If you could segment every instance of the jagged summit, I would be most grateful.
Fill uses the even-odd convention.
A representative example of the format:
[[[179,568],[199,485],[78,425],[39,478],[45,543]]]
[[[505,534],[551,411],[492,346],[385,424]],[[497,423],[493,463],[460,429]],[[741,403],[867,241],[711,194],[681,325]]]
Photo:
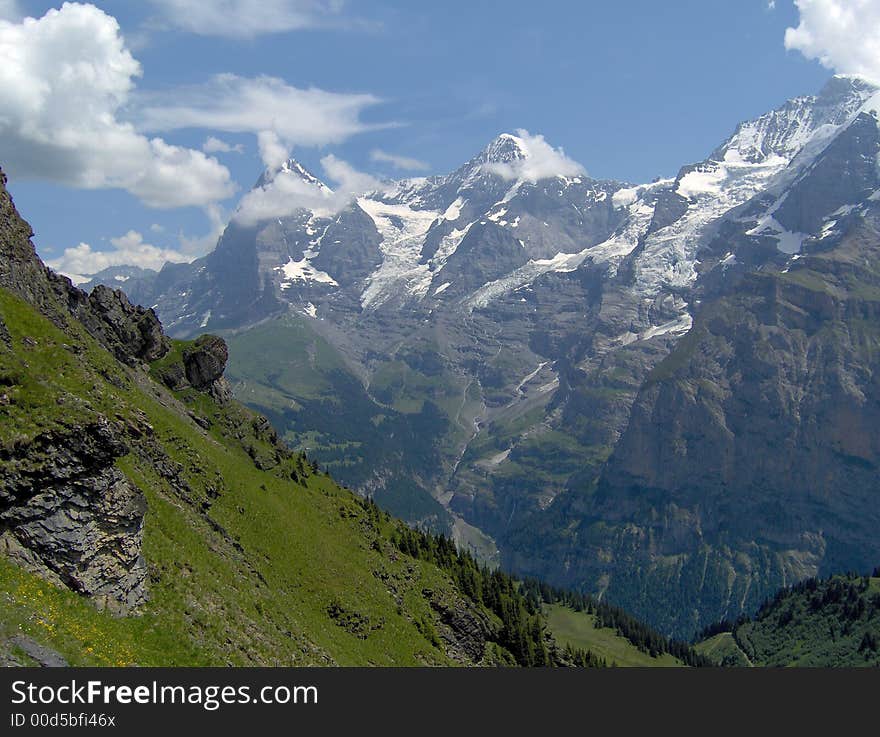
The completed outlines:
[[[265,170],[256,183],[255,188],[262,188],[274,181],[280,176],[289,176],[298,178],[307,183],[313,185],[319,189],[328,192],[332,192],[332,189],[295,159],[289,158],[279,166],[273,168],[270,167]]]
[[[830,79],[817,94],[795,97],[776,109],[758,117],[740,124],[731,138],[711,155],[711,159],[721,161],[734,157],[750,163],[758,163],[775,156],[790,159],[806,145],[819,133],[817,144],[826,141],[839,128],[853,121],[865,103],[878,92],[878,87],[860,76],[837,75]]]
[[[483,151],[480,157],[487,163],[507,163],[513,161],[525,159],[529,156],[528,148],[525,142],[521,137],[508,133],[502,133],[493,140]]]
[[[860,75],[844,74],[836,74],[828,80],[816,97],[831,103],[836,102],[844,102],[852,95],[861,95],[864,99],[880,91],[880,85],[869,78]]]

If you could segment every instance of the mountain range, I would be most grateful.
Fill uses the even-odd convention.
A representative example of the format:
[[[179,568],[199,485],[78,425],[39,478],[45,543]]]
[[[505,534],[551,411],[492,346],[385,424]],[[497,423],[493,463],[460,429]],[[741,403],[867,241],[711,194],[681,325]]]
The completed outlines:
[[[712,622],[754,612],[778,588],[812,576],[872,568],[880,557],[877,423],[880,285],[880,90],[860,77],[834,76],[817,95],[801,97],[744,124],[703,161],[685,166],[672,178],[641,184],[593,179],[534,136],[503,134],[452,174],[376,184],[375,190],[352,198],[334,191],[294,160],[263,174],[231,220],[214,251],[190,264],[167,264],[159,273],[102,273],[92,282],[119,286],[155,310],[169,334],[183,340],[208,329],[229,343],[228,377],[237,398],[269,417],[287,443],[315,459],[335,477],[410,522],[451,534],[460,547],[518,574],[536,576],[625,607],[666,633],[687,638]]]

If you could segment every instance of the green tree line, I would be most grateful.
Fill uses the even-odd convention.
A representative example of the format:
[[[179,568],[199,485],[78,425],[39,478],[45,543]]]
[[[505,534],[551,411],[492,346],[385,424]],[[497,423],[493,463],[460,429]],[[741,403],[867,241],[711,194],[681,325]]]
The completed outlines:
[[[550,667],[563,666],[586,667],[607,667],[607,662],[590,651],[567,646],[561,649],[549,634],[547,624],[540,603],[527,596],[523,584],[509,575],[482,565],[468,552],[459,551],[454,542],[444,536],[401,526],[393,533],[392,542],[402,553],[431,563],[447,572],[465,595],[494,613],[502,623],[495,642],[511,653],[518,664],[525,667]]]

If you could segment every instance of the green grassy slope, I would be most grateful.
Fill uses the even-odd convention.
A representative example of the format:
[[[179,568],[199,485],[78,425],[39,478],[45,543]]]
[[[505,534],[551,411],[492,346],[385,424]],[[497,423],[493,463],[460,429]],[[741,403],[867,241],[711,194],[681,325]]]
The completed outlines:
[[[574,647],[591,651],[610,665],[633,667],[682,667],[683,663],[666,652],[655,658],[640,650],[628,640],[609,627],[597,627],[595,614],[579,612],[560,604],[546,605],[548,625],[556,640],[563,645],[570,644]]]
[[[732,667],[750,667],[752,664],[748,657],[739,646],[732,632],[722,632],[705,639],[695,645],[695,650],[716,663]]]

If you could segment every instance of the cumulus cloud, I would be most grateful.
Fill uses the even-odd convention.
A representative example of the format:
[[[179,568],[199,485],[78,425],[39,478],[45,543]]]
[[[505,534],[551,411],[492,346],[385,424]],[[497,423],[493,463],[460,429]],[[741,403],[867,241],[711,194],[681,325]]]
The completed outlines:
[[[284,145],[275,131],[261,131],[257,133],[258,139],[258,145],[261,158],[266,167],[273,170],[278,168],[286,161],[290,158],[290,152],[288,147]]]
[[[345,5],[344,0],[149,0],[165,22],[175,28],[200,35],[248,39],[264,34],[285,32],[310,28],[334,26],[352,23],[341,15]]]
[[[127,102],[142,69],[126,47],[116,20],[92,5],[66,3],[58,10],[50,10],[40,19],[27,18],[20,23],[0,21],[0,159],[13,176],[48,180],[80,188],[118,188],[127,190],[150,207],[199,206],[231,196],[235,189],[228,169],[201,152],[169,144],[160,138],[147,138],[118,116]]]
[[[383,189],[382,183],[371,175],[359,171],[346,162],[331,154],[321,158],[321,165],[326,175],[337,184],[336,194],[355,195]]]
[[[208,136],[202,146],[202,150],[206,153],[244,153],[244,146],[241,144],[232,145],[214,136]]]
[[[391,164],[396,169],[412,171],[422,171],[430,168],[429,164],[418,159],[392,154],[380,149],[373,149],[370,154],[370,159],[375,162]]]
[[[367,124],[360,119],[364,110],[379,103],[380,99],[370,94],[335,93],[316,88],[303,89],[288,85],[282,79],[265,76],[250,78],[227,73],[216,75],[206,84],[181,88],[165,93],[142,96],[140,114],[143,130],[166,131],[190,128],[202,128],[233,133],[257,133],[269,130],[288,145],[317,146],[340,143],[359,133],[387,126]]]
[[[346,162],[328,154],[321,161],[325,175],[337,185],[333,190],[301,170],[285,168],[275,174],[274,178],[262,187],[251,191],[243,198],[235,215],[235,220],[243,225],[254,225],[263,221],[290,216],[299,210],[308,209],[322,216],[330,216],[343,209],[359,195],[373,191],[382,191],[383,184],[373,177],[358,171]]]
[[[797,50],[810,59],[816,59],[824,66],[839,73],[863,76],[880,83],[880,0],[794,0],[800,16],[797,28],[787,28],[785,35],[785,47],[790,50]]]
[[[484,169],[507,180],[535,182],[540,180],[557,176],[573,177],[584,175],[586,171],[582,165],[566,156],[562,148],[554,148],[539,134],[533,135],[523,129],[518,129],[516,141],[521,151],[521,157],[507,162],[491,162],[484,165]]]
[[[141,233],[132,230],[119,237],[110,239],[114,249],[108,250],[96,250],[86,243],[81,243],[77,246],[65,249],[60,257],[47,262],[52,269],[69,277],[76,282],[85,280],[81,277],[89,276],[112,266],[133,265],[158,271],[167,262],[181,263],[191,261],[193,257],[172,249],[161,248],[145,242]]]

